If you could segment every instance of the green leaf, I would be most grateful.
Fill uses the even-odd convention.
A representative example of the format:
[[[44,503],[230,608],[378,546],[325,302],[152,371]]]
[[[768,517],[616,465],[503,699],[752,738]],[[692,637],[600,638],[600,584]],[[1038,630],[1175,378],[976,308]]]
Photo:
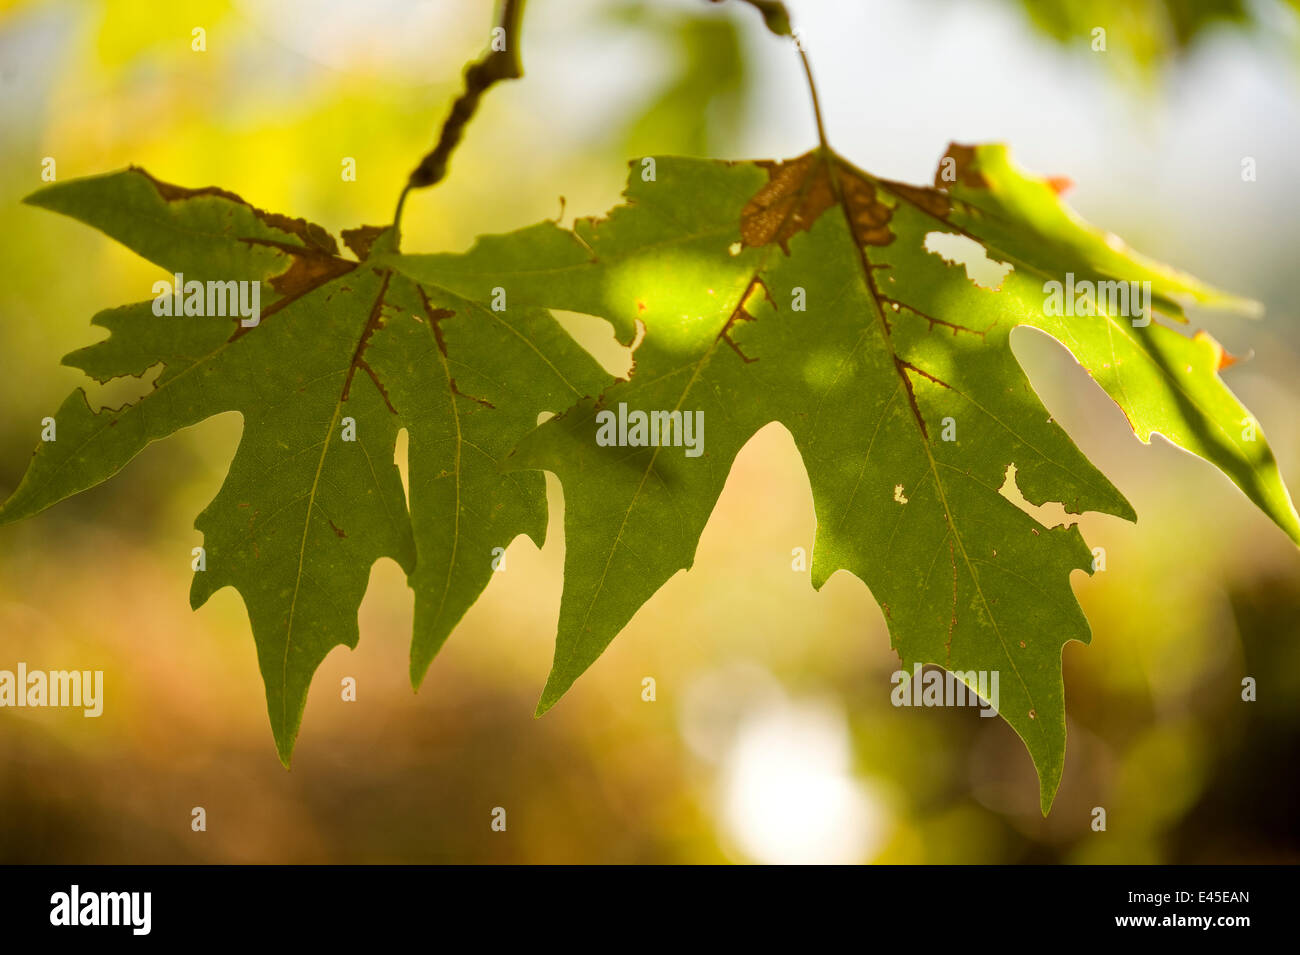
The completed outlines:
[[[1159,314],[1181,321],[1182,301],[1241,308],[1250,306],[1145,258],[1082,222],[1061,203],[1053,184],[1018,172],[1001,146],[952,146],[931,189],[873,178],[824,149],[787,162],[722,163],[666,158],[634,165],[625,203],[600,220],[580,220],[571,233],[549,223],[482,240],[466,255],[405,256],[391,263],[404,275],[472,298],[499,282],[515,302],[604,316],[625,345],[644,327],[632,375],[541,426],[521,442],[512,463],[556,472],[567,497],[565,580],[554,665],[537,710],[553,706],[664,581],[692,564],[698,541],[738,451],[762,426],[778,421],[791,432],[809,473],[818,524],[812,579],[818,588],[839,568],[861,577],[881,604],[904,668],[933,663],[955,672],[998,671],[1001,713],[1023,739],[1039,772],[1044,813],[1058,788],[1066,748],[1061,647],[1091,637],[1069,582],[1074,570],[1091,571],[1092,554],[1075,525],[1046,528],[1001,492],[1009,475],[1030,504],[1058,501],[1071,513],[1094,511],[1135,520],[1131,506],[1050,418],[1009,348],[1010,331],[1024,324],[1059,339],[1122,408],[1142,441],[1156,432],[1218,466],[1291,537],[1300,542],[1300,524],[1262,432],[1242,437],[1248,414],[1217,376],[1223,353],[1206,335],[1187,337],[1156,320],[1141,328],[1102,302],[1101,315],[1047,315],[1046,281],[1146,281]],[[676,446],[600,446],[597,415],[622,405],[630,411],[703,412],[703,454],[693,458]],[[1000,280],[971,281],[986,256]],[[793,307],[801,289],[807,310]]]
[[[360,262],[341,257],[334,239],[317,225],[257,210],[219,189],[183,190],[134,170],[50,186],[26,200],[90,224],[187,282],[261,281],[261,322],[245,328],[238,317],[158,316],[151,300],[101,312],[92,320],[110,336],[64,359],[100,382],[159,368],[153,391],[127,407],[94,411],[81,389],[69,396],[56,414],[56,440],[41,443],[19,487],[0,509],[0,522],[19,520],[111,477],[149,443],[221,412],[241,413],[244,432],[221,491],[197,519],[206,552],[206,569],[195,574],[190,598],[194,608],[227,584],[238,589],[249,611],[277,749],[287,766],[300,724],[312,674],[333,647],[358,641],[357,613],[374,561],[389,556],[405,569],[416,600],[410,676],[417,686],[434,654],[492,576],[493,551],[524,533],[541,545],[546,525],[544,482],[540,473],[499,474],[498,463],[546,410],[558,410],[599,389],[606,376],[544,310],[514,305],[502,312],[429,283],[421,285],[370,263],[369,253],[390,250],[392,233],[368,227],[343,234]],[[394,458],[397,433],[408,430],[409,508]]]

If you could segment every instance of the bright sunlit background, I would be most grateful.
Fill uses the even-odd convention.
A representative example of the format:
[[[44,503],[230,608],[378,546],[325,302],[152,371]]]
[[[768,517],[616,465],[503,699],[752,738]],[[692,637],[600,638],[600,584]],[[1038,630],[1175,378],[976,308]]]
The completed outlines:
[[[413,695],[406,678],[412,600],[397,566],[374,566],[357,650],[336,649],[316,674],[291,772],[277,762],[244,606],[229,588],[192,613],[187,601],[194,518],[217,491],[240,434],[237,416],[213,419],[148,449],[111,482],[0,533],[0,667],[104,669],[107,700],[100,720],[54,710],[0,710],[0,862],[328,861],[717,862],[1300,861],[1295,764],[1300,755],[1300,553],[1215,470],[1159,441],[1142,447],[1115,408],[1054,342],[1017,332],[1016,349],[1054,415],[1136,506],[1139,524],[1085,516],[1084,537],[1106,550],[1106,571],[1074,581],[1095,636],[1064,651],[1069,727],[1065,780],[1050,818],[1042,819],[1030,757],[1008,726],[970,710],[893,709],[888,675],[897,667],[880,612],[863,583],[841,572],[816,594],[791,551],[812,546],[815,525],[807,479],[788,433],[770,425],[742,451],[689,572],[676,576],[639,614],[565,700],[539,721],[531,716],[551,659],[562,578],[562,494],[551,480],[551,537],[541,552],[522,538]],[[99,309],[142,298],[157,269],[84,226],[20,204],[52,156],[60,180],[136,165],[179,185],[220,185],[263,207],[339,229],[388,222],[404,176],[433,141],[466,63],[484,49],[493,14],[486,0],[0,0],[0,253],[0,496],[18,484],[45,416],[85,379],[59,359],[98,337],[88,320]],[[1073,205],[1146,252],[1267,305],[1263,322],[1196,314],[1242,362],[1225,377],[1262,422],[1290,484],[1300,489],[1300,318],[1291,286],[1300,254],[1300,34],[1291,0],[1189,5],[1232,14],[1212,23],[1161,20],[1161,0],[791,0],[792,17],[815,66],[831,142],[859,166],[898,179],[928,183],[948,141],[1006,140],[1025,167],[1074,180]],[[797,156],[816,140],[797,56],[739,0],[529,0],[523,34],[524,79],[491,91],[441,186],[408,201],[402,240],[409,251],[463,250],[478,234],[604,211],[618,201],[629,158],[654,152],[753,158]],[[603,322],[569,316],[568,327],[612,368],[628,364]],[[112,405],[137,393],[130,382],[91,392]],[[1242,677],[1258,678],[1258,702],[1240,701]],[[358,679],[357,703],[339,699],[344,676]],[[207,809],[207,832],[190,831],[192,807]],[[493,807],[507,809],[507,832],[490,830]],[[1107,832],[1090,829],[1095,806],[1107,808]],[[357,182],[341,181],[343,158],[356,159]],[[1107,51],[1093,52],[1092,28],[1107,29]],[[1242,158],[1254,158],[1258,180],[1242,182]],[[206,52],[190,49],[195,27],[206,30]],[[656,679],[656,701],[642,701],[644,677]]]

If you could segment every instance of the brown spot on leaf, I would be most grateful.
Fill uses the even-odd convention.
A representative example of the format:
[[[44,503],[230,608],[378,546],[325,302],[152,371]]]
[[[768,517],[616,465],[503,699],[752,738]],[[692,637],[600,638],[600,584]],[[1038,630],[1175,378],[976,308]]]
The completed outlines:
[[[737,343],[731,337],[731,329],[737,321],[753,322],[757,320],[748,310],[748,305],[760,289],[775,309],[775,304],[764,282],[756,275],[750,282],[741,297],[740,302],[729,317],[718,337],[731,347],[746,364],[759,360],[744,354]]]
[[[331,528],[336,535],[341,539],[347,537],[346,533],[333,522],[332,519],[327,518]]]
[[[331,255],[297,252],[291,247],[284,247],[293,256],[293,262],[289,269],[270,280],[271,287],[282,297],[260,313],[263,320],[289,303],[353,269],[355,264]]]
[[[468,399],[484,406],[490,409],[495,409],[495,406],[489,401],[483,398],[469,394],[460,390],[454,378],[449,378],[450,390],[457,395]]]
[[[346,229],[340,232],[345,244],[360,260],[368,259],[374,240],[389,227],[383,226],[363,226],[352,229]]]
[[[375,330],[383,325],[382,310],[390,279],[392,274],[385,271],[379,292],[373,304],[350,363],[341,396],[341,401],[347,401],[350,393],[350,388],[357,368],[363,368],[372,380],[392,413],[397,413],[390,400],[386,390],[371,367],[364,359],[364,353]]]
[[[424,310],[434,333],[437,346],[443,357],[447,356],[447,349],[440,325],[441,321],[454,316],[455,312],[449,309],[433,307],[426,294],[423,287],[417,284],[416,289],[420,296]]]
[[[935,189],[882,180],[881,184],[889,191],[934,217],[942,219],[946,218],[951,210],[951,201],[946,194]]]
[[[889,226],[894,210],[880,198],[878,184],[839,159],[834,160],[834,182],[828,161],[819,153],[811,153],[783,162],[762,161],[756,164],[767,170],[769,181],[746,205],[741,214],[741,246],[762,246],[774,241],[789,255],[788,242],[798,231],[808,231],[822,213],[841,200],[855,236],[862,245],[883,246],[892,242],[895,236]],[[946,216],[949,207],[947,198],[930,190],[899,186],[897,192],[929,211]],[[881,184],[894,191],[892,184]]]
[[[950,158],[954,160],[955,181],[967,186],[977,188],[987,188],[988,184],[981,173],[973,168],[977,148],[952,142],[949,146],[945,156],[941,159],[934,183],[936,189],[947,189],[954,180],[944,178],[946,159]]]
[[[877,186],[851,170],[841,166],[839,177],[848,213],[857,239],[864,245],[881,246],[888,245],[895,237],[888,225],[894,211],[879,198]]]
[[[325,253],[302,249],[292,245],[256,239],[242,239],[245,243],[275,247],[292,256],[292,264],[286,271],[270,279],[269,284],[280,297],[267,307],[262,309],[258,326],[237,325],[229,340],[234,341],[255,330],[264,321],[297,300],[355,268],[356,263]]]
[[[376,387],[384,401],[389,411],[394,414],[399,414],[391,400],[389,393],[377,374],[364,358],[359,358],[357,362],[359,366],[367,373]]]
[[[759,247],[775,241],[789,255],[788,242],[798,231],[808,231],[824,211],[835,204],[835,196],[825,162],[814,152],[783,162],[762,161],[756,164],[767,170],[769,180],[744,207],[741,214],[741,237],[744,246]]]
[[[264,211],[253,206],[236,194],[217,187],[207,187],[192,189],[164,182],[153,177],[142,168],[131,166],[130,170],[138,173],[146,178],[165,201],[171,202],[203,197],[217,197],[243,205],[267,225],[280,231],[294,235],[301,239],[307,247],[329,255],[337,255],[338,247],[332,235],[320,226],[302,219]]]
[[[269,227],[300,240],[301,244],[251,236],[230,236],[235,240],[280,250],[292,258],[291,267],[269,280],[269,285],[281,297],[261,311],[260,319],[264,320],[305,294],[351,270],[356,265],[338,257],[338,246],[333,236],[322,227],[303,219],[265,211],[253,206],[236,194],[217,187],[187,188],[158,180],[141,168],[133,166],[129,169],[144,177],[165,201],[174,202],[206,197],[215,197],[243,206]],[[231,337],[231,342],[251,331],[255,326],[239,325]]]

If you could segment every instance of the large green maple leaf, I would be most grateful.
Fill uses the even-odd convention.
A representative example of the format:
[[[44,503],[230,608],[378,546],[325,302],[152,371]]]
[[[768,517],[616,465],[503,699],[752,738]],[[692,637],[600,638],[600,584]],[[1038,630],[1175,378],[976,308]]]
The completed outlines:
[[[481,240],[465,255],[406,256],[386,261],[400,273],[472,299],[500,284],[517,303],[589,313],[609,320],[625,345],[643,328],[632,375],[536,429],[510,458],[515,467],[548,469],[559,475],[566,497],[566,568],[556,653],[538,712],[551,707],[665,580],[691,565],[700,536],[740,448],[763,426],[778,421],[793,435],[810,477],[818,521],[811,582],[818,588],[839,568],[861,577],[881,605],[902,663],[1000,673],[1000,712],[1023,739],[1039,772],[1044,813],[1059,785],[1065,748],[1061,647],[1091,634],[1069,583],[1073,570],[1091,571],[1092,555],[1075,524],[1048,528],[999,492],[1010,472],[1026,500],[1136,519],[1131,506],[1051,419],[1011,351],[1008,335],[1017,325],[1035,327],[1061,341],[1123,410],[1142,442],[1155,433],[1217,465],[1292,538],[1300,542],[1300,524],[1263,434],[1217,375],[1224,353],[1207,335],[1186,336],[1160,320],[1184,321],[1181,301],[1236,308],[1245,304],[1139,255],[1084,223],[1061,203],[1053,184],[1018,172],[1001,146],[951,147],[932,189],[876,179],[824,148],[789,162],[726,163],[668,158],[634,165],[625,203],[602,220],[580,220],[571,233],[551,223]],[[688,456],[682,447],[600,445],[598,414],[620,407],[648,412],[703,412],[703,455]],[[1045,282],[1149,281],[1156,320],[1120,316],[1119,301],[1096,301],[1098,315],[1049,315]],[[1009,270],[994,288],[976,286],[963,266],[934,252],[963,241]]]
[[[405,569],[416,599],[410,675],[416,685],[443,641],[492,576],[494,551],[524,533],[541,545],[547,525],[542,474],[499,474],[498,462],[547,410],[558,410],[601,387],[608,377],[543,310],[513,304],[503,311],[372,265],[367,257],[391,248],[391,232],[366,227],[343,234],[359,261],[343,258],[328,232],[303,220],[265,213],[220,189],[189,190],[162,183],[135,169],[48,187],[27,200],[92,225],[185,281],[264,282],[260,322],[245,328],[239,317],[159,317],[150,301],[103,311],[93,318],[110,336],[64,359],[100,382],[157,369],[153,390],[125,408],[94,411],[80,389],[68,397],[55,415],[55,440],[40,443],[23,481],[0,509],[0,523],[21,519],[107,479],[149,443],[221,412],[240,412],[244,431],[223,487],[197,520],[206,552],[206,569],[195,574],[190,601],[196,608],[221,586],[235,586],[248,607],[278,752],[287,765],[298,732],[312,674],[333,646],[357,644],[357,612],[374,560],[389,556]],[[408,430],[409,507],[394,459],[396,436]]]

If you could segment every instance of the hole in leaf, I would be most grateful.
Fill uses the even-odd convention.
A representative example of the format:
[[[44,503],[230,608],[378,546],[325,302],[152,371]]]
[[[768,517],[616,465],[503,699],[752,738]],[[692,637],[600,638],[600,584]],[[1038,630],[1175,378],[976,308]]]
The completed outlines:
[[[982,244],[964,235],[934,231],[926,234],[924,248],[950,264],[964,266],[969,280],[978,287],[999,292],[1003,281],[1014,268],[1011,264],[990,259]]]
[[[409,434],[407,428],[400,428],[395,436],[394,453],[394,463],[398,470],[405,495],[409,503],[410,496],[408,470]]]
[[[1035,505],[1024,497],[1019,488],[1016,478],[1017,466],[1012,462],[1007,468],[1003,484],[998,490],[1002,496],[1045,527],[1077,523],[1079,516],[1069,514],[1060,502],[1046,501],[1040,505]]]
[[[639,344],[645,328],[637,321],[637,335],[631,346],[625,346],[618,342],[612,325],[605,319],[582,313],[558,310],[553,310],[552,314],[564,330],[610,374],[619,378],[628,379],[633,366],[632,353]]]
[[[146,369],[139,375],[125,375],[112,379],[97,386],[85,385],[88,406],[97,413],[105,409],[119,410],[136,403],[154,391],[156,381],[164,369],[164,363],[158,362]]]

